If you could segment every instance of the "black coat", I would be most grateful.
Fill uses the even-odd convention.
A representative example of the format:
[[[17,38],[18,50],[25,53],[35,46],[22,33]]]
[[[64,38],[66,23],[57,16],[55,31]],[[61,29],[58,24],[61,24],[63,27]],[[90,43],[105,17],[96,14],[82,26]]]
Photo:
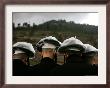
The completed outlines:
[[[80,60],[82,58],[74,58],[76,59],[72,58],[68,58],[65,64],[59,67],[54,68],[51,72],[52,75],[61,76],[81,76],[90,75],[88,76],[93,75],[98,75],[98,67],[90,65],[91,64],[87,64]]]
[[[28,76],[29,74],[29,66],[28,66],[19,59],[13,59],[13,73],[12,71],[14,77],[15,76]]]
[[[67,63],[69,64],[64,64],[63,66],[55,68],[56,69],[53,69],[51,73],[53,74],[51,75],[64,76],[79,76],[92,75],[97,75],[95,72],[97,71],[94,71],[93,67],[90,65],[82,63]]]
[[[54,60],[47,57],[45,58],[43,58],[39,64],[35,65],[32,69],[32,75],[35,76],[49,76],[50,75],[50,71],[54,68],[60,65],[56,64]]]

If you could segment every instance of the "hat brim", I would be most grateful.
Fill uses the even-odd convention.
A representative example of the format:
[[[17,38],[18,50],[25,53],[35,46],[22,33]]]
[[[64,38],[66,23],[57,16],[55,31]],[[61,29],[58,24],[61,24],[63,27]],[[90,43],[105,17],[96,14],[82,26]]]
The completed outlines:
[[[18,49],[22,50],[23,51],[30,57],[34,57],[34,53],[31,51],[27,49],[19,47],[13,47],[13,49],[14,51]]]

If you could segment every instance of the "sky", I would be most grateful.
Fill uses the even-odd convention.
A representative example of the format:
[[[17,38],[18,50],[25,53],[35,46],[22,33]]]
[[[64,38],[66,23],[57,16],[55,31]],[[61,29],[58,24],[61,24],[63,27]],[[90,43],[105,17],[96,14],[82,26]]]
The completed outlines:
[[[29,23],[29,24],[33,25],[33,23],[38,24],[36,25],[41,24],[47,21],[54,20],[66,20],[67,22],[72,21],[76,22],[74,23],[87,24],[94,25],[98,26],[98,13],[74,13],[76,12],[72,13],[74,12],[66,13],[68,12],[62,13],[58,12],[57,14],[57,12],[53,13],[49,13],[43,12],[39,13],[41,12],[33,13],[25,13],[21,12],[17,13],[14,12],[12,18],[13,16],[13,20],[12,20],[15,24],[16,27],[18,23],[21,23],[21,25],[25,22]]]

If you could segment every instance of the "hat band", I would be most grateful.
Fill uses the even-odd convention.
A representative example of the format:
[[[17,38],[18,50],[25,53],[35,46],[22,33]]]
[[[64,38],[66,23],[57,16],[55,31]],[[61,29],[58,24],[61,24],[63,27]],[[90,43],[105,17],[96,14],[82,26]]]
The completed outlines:
[[[20,50],[16,50],[14,54],[26,53],[24,51]]]
[[[50,48],[55,49],[56,47],[52,44],[45,43],[43,47],[42,45],[42,48]]]

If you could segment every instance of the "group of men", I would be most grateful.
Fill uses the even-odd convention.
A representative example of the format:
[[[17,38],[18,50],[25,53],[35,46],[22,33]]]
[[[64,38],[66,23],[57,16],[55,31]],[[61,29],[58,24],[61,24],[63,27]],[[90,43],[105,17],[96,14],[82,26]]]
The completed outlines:
[[[42,39],[36,44],[36,49],[34,49],[31,43],[23,42],[18,42],[13,45],[13,76],[86,76],[98,75],[98,50],[94,47],[91,45],[87,44],[83,44],[79,39],[72,37],[65,40],[62,43],[55,38],[55,37],[50,36]],[[36,52],[40,52],[39,53],[42,57],[40,62],[37,64],[33,66],[30,66],[30,64],[29,59],[34,57]],[[58,54],[62,54],[64,57],[64,64],[62,65],[57,64],[57,56]]]

